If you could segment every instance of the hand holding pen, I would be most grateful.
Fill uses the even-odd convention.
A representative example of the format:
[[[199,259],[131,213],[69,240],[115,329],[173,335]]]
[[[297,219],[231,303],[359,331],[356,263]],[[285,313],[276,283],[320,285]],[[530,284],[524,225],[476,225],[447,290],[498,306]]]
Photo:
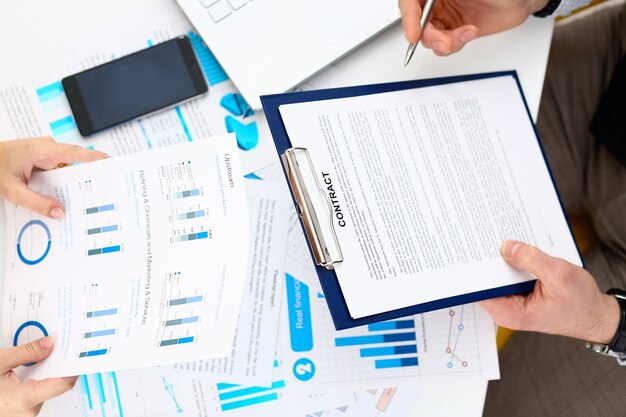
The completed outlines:
[[[495,33],[518,26],[526,20],[530,14],[542,9],[549,0],[436,0],[426,0],[399,0],[399,4],[405,36],[410,43],[417,44],[420,40],[424,47],[431,49],[438,55],[448,55],[459,51],[469,42],[479,36],[483,36]]]
[[[421,12],[420,22],[419,25],[420,31],[418,37],[414,42],[410,42],[405,56],[404,65],[406,67],[410,61],[414,53],[418,43],[422,36],[425,27],[428,21],[435,2],[435,0],[427,0]]]

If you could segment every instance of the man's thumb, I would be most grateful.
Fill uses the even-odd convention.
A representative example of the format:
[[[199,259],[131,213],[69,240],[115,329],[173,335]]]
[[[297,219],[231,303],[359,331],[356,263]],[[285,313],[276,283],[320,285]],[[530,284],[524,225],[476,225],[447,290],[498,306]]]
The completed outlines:
[[[503,257],[508,264],[517,269],[524,270],[529,272],[538,278],[545,278],[546,272],[551,270],[559,260],[552,257],[535,247],[522,242],[509,240],[503,243],[500,250]]]

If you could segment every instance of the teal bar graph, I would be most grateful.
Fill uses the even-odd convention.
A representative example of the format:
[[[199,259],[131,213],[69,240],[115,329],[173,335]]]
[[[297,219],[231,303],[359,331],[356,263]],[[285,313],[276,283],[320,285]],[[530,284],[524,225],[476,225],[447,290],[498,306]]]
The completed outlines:
[[[225,383],[217,383],[217,388],[218,390],[222,390],[232,388],[239,386],[240,386],[239,384]]]
[[[179,214],[177,217],[178,220],[185,220],[203,217],[205,216],[205,211],[203,210],[199,210],[197,211],[193,211],[185,213]]]
[[[98,390],[99,397],[101,404],[106,403],[106,396],[104,391],[104,387],[101,373],[96,373],[95,376],[96,383]]]
[[[279,380],[273,382],[270,387],[246,386],[230,383],[217,383],[218,396],[221,403],[221,411],[227,411],[242,408],[277,400],[279,399],[279,391],[285,388],[285,380]],[[274,362],[274,369],[280,365],[276,359]]]
[[[193,32],[188,32],[189,37],[205,75],[210,85],[216,85],[229,79],[227,75],[213,54],[202,40],[200,36]]]
[[[375,363],[375,368],[377,369],[396,368],[403,367],[418,366],[418,357],[409,357],[407,358],[386,359],[376,360]]]
[[[97,350],[87,351],[79,353],[79,358],[91,357],[96,356],[106,355],[108,353],[108,349],[99,349]]]
[[[174,199],[185,198],[194,196],[198,196],[200,192],[200,190],[196,188],[197,189],[183,190],[185,191],[173,192],[172,194],[172,198]]]
[[[368,331],[381,331],[401,329],[414,329],[414,319],[404,320],[390,321],[374,323],[368,325]]]
[[[364,348],[360,349],[360,357],[373,357],[378,356],[397,355],[413,353],[417,353],[417,345],[401,345],[399,346],[388,346],[369,348]]]
[[[113,246],[105,247],[101,248],[97,248],[88,250],[87,255],[90,256],[113,253],[122,251],[121,250],[121,246],[120,245],[117,245]]]
[[[66,117],[50,123],[50,127],[54,136],[59,136],[72,130],[77,128],[77,126],[71,115]]]
[[[87,312],[86,315],[87,318],[102,317],[100,316],[114,315],[118,313],[118,309],[116,308],[110,308],[112,309],[108,309],[93,311]]]
[[[407,367],[414,367],[419,365],[418,356],[417,338],[414,319],[407,319],[394,320],[374,323],[367,325],[367,333],[358,335],[346,336],[335,338],[335,346],[340,348],[353,349],[361,359],[370,362],[374,369],[381,371]]]
[[[204,239],[208,238],[208,232],[200,232],[198,233],[194,233],[183,235],[177,236],[176,239],[177,242],[182,242],[195,240]]]
[[[165,327],[180,325],[184,324],[195,323],[199,321],[199,316],[195,316],[191,317],[183,318],[167,320],[165,323]]]
[[[285,384],[283,379],[278,381],[274,381],[270,387],[256,387],[258,386],[247,387],[235,384],[221,383],[217,384],[219,399],[221,403],[221,411],[227,411],[252,406],[266,402],[278,400],[279,396],[277,391],[284,388]]]
[[[88,235],[92,235],[97,234],[111,232],[119,230],[117,225],[108,225],[110,226],[106,226],[88,229],[87,232]]]
[[[232,399],[270,391],[285,387],[285,384],[283,380],[278,381],[274,381],[271,387],[251,387],[243,388],[236,390],[224,392],[219,394],[219,400],[223,401]]]
[[[194,337],[183,337],[185,338],[170,339],[161,341],[159,346],[163,347],[165,346],[169,346],[188,343],[192,343],[194,341]]]
[[[105,329],[107,330],[102,330],[84,333],[84,338],[90,338],[106,336],[113,335],[116,333],[115,329]]]
[[[82,375],[81,377],[80,375],[80,380],[79,384],[83,392],[83,396],[87,399],[87,402],[89,409],[93,409],[93,403],[92,398],[91,391],[88,378],[87,375]]]
[[[112,416],[123,417],[125,416],[120,397],[119,389],[115,372],[109,372],[107,373],[98,373],[87,375],[83,375],[80,377],[77,385],[80,391],[80,400],[82,407],[82,412],[81,416],[99,416],[103,417]]]
[[[181,298],[177,299],[173,299],[169,301],[169,306],[173,306],[182,305],[186,304],[191,303],[201,302],[203,300],[203,296],[193,296],[191,297]]]
[[[181,110],[179,106],[175,106],[175,111],[178,117],[186,137],[188,141],[192,141],[193,139],[187,124]]]
[[[227,411],[239,408],[246,407],[266,402],[278,400],[278,393],[270,393],[272,394],[261,395],[263,396],[254,397],[242,400],[221,404],[221,411]]]
[[[411,341],[417,340],[416,339],[415,333],[391,333],[387,334],[357,336],[336,338],[335,343],[336,347],[347,346],[351,346],[367,344],[388,343],[392,342]]]
[[[85,214],[94,214],[102,212],[110,211],[115,210],[115,204],[107,204],[105,205],[87,208],[85,211]]]
[[[64,92],[62,84],[59,80],[56,82],[52,83],[36,90],[36,93],[40,102],[43,103],[59,96]]]

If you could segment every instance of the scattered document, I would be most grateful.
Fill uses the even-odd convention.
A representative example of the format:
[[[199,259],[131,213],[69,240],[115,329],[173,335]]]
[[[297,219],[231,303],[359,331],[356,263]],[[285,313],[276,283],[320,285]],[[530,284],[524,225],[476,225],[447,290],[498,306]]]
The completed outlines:
[[[411,411],[415,409],[416,403],[415,399],[420,391],[418,387],[404,387],[397,388],[371,389],[355,393],[355,402],[334,409],[321,412],[309,413],[306,417],[385,417],[405,417],[413,415]]]
[[[259,386],[272,385],[272,367],[278,333],[279,316],[284,282],[284,270],[287,241],[288,212],[291,208],[291,203],[281,191],[285,190],[279,184],[255,179],[245,180],[250,218],[250,238],[247,276],[244,291],[232,353],[229,357],[173,365],[178,369],[203,373],[214,378]]]
[[[342,391],[389,386],[409,386],[442,380],[453,381],[464,379],[499,379],[499,373],[494,324],[490,316],[477,306],[471,304],[339,331],[335,330],[323,295],[287,272],[280,336],[282,357],[287,369],[292,369],[287,378],[292,386],[305,391]]]
[[[248,216],[243,179],[234,136],[226,135],[176,146],[34,174],[29,186],[37,192],[58,198],[65,207],[65,217],[60,222],[45,218],[13,204],[6,203],[7,248],[2,323],[3,340],[15,346],[48,335],[55,336],[55,348],[51,356],[41,363],[16,369],[21,377],[36,378],[82,374],[177,362],[182,357],[191,360],[228,356],[231,352],[245,278],[248,248]]]
[[[307,148],[315,168],[312,175],[323,188],[317,194],[315,182],[308,187],[313,193],[320,222],[334,225],[344,258],[335,268],[351,317],[360,318],[428,302],[529,281],[535,277],[511,268],[501,258],[499,247],[505,239],[517,239],[537,246],[552,255],[580,264],[580,260],[516,80],[511,74],[494,77],[377,94],[282,105],[279,109],[293,147]],[[330,200],[331,210],[327,207],[323,194]]]
[[[168,366],[119,372],[113,372],[82,376],[74,388],[62,396],[46,402],[41,417],[62,415],[66,417],[122,417],[126,416],[139,417],[198,417],[221,416],[235,417],[264,416],[270,417],[285,416],[302,416],[313,410],[325,410],[352,404],[354,400],[354,393],[299,394],[291,392],[288,385],[282,376],[282,366],[279,361],[274,361],[274,378],[269,386],[253,386],[235,383],[214,382],[209,373],[185,372],[177,371]]]

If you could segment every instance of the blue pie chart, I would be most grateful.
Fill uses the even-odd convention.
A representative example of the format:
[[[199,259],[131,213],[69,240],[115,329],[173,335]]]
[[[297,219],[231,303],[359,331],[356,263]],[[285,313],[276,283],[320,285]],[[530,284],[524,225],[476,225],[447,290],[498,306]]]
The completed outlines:
[[[47,337],[49,334],[45,327],[37,321],[27,321],[20,326],[17,330],[14,337],[13,342],[13,346],[18,346],[18,340],[21,333],[25,330],[30,327],[34,327],[40,331],[41,331],[42,335],[41,337]],[[22,366],[31,366],[35,363],[27,363]],[[38,339],[38,337],[34,339]]]
[[[27,265],[36,265],[45,259],[49,252],[51,247],[51,235],[50,230],[46,224],[40,220],[31,220],[23,226],[19,233],[17,241],[17,253],[20,260]],[[29,244],[22,243],[27,231],[31,231],[30,236],[31,238]],[[41,239],[37,239],[36,235],[42,233],[36,229],[42,229],[46,236],[41,235]],[[28,251],[28,254],[23,253]]]

